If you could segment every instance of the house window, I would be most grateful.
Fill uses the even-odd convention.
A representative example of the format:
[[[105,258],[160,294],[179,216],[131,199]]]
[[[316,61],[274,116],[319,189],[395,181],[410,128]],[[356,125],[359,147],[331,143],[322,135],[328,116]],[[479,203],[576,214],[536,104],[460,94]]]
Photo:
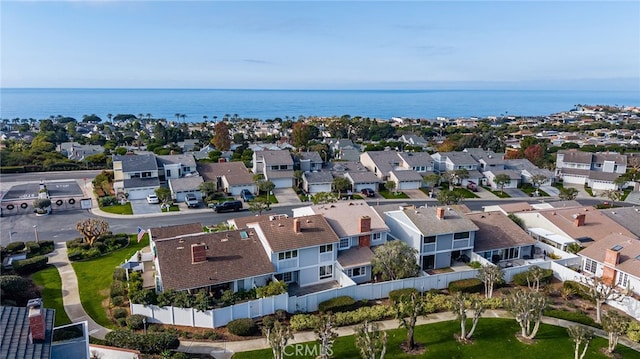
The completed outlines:
[[[423,242],[424,244],[435,243],[436,241],[436,236],[428,236],[423,238]]]
[[[584,270],[595,275],[597,267],[597,262],[590,259],[586,259],[585,262]]]
[[[280,165],[279,168],[281,170],[287,170],[288,168],[288,166],[286,165]]]
[[[331,278],[332,276],[332,270],[333,266],[331,265],[327,265],[325,266],[320,266],[319,269],[319,277],[320,279],[324,279]]]
[[[380,232],[376,233],[373,233],[371,236],[372,241],[377,241],[381,240],[382,236],[382,233]]]
[[[275,165],[277,166],[271,166],[271,169],[274,170],[278,170],[279,166]]]
[[[332,246],[332,244],[327,244],[329,245],[321,245],[320,248],[320,253],[332,252],[333,251]]]
[[[468,239],[470,237],[469,232],[463,232],[459,233],[455,233],[454,236],[454,240],[463,239]]]
[[[293,251],[289,251],[281,252],[279,254],[279,260],[285,260],[289,259],[296,258],[298,257],[298,253],[297,250],[291,250]]]
[[[151,176],[151,172],[143,172],[142,174],[142,178],[150,178]]]
[[[171,170],[166,170],[166,175],[167,177],[171,177]]]
[[[139,178],[141,177],[140,173],[134,173],[130,175],[130,178]]]
[[[346,249],[350,247],[350,238],[341,238],[339,244],[339,249]]]
[[[617,285],[622,287],[626,287],[629,285],[629,281],[628,274],[622,272],[618,272],[618,280]]]
[[[350,277],[358,277],[365,276],[366,274],[366,267],[355,267],[357,268],[352,268],[347,270],[347,275]]]
[[[293,277],[292,273],[294,272],[287,272],[285,273],[277,274],[275,275],[276,279],[277,279],[286,283],[290,283],[293,281]]]

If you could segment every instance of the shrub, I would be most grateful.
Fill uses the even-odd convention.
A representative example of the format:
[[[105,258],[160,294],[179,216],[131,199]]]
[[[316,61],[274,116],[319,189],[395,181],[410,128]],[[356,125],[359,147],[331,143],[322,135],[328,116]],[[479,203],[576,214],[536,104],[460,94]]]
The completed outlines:
[[[483,283],[480,279],[476,278],[472,278],[468,279],[464,279],[450,282],[448,289],[450,293],[460,292],[471,293],[477,293],[483,291]]]
[[[126,318],[118,318],[117,317],[116,322],[118,325],[118,326],[122,327],[126,327]]]
[[[414,288],[407,288],[403,289],[393,290],[389,292],[389,299],[392,304],[394,304],[400,301],[403,297],[406,298],[410,298],[411,295],[415,293],[415,294],[419,294],[418,290]]]
[[[252,319],[246,318],[238,319],[232,321],[227,324],[227,330],[232,334],[239,336],[252,336],[258,334],[258,328],[256,324]]]
[[[288,315],[287,311],[286,311],[282,309],[277,309],[274,314],[277,321],[284,321],[286,320]]]
[[[528,285],[527,280],[527,275],[530,273],[531,269],[524,272],[516,274],[513,276],[513,280],[514,284],[521,286],[526,286]],[[553,270],[549,269],[543,269],[543,275],[541,279],[540,280],[540,284],[546,284],[550,282],[553,277]]]
[[[0,278],[0,287],[2,302],[4,304],[8,304],[7,299],[19,300],[26,299],[29,292],[30,285],[30,281],[20,276],[14,275],[2,275]]]
[[[256,296],[260,298],[278,295],[282,294],[287,292],[287,284],[283,281],[273,281],[268,284],[264,286],[260,287],[256,289]]]
[[[17,273],[22,274],[27,274],[36,272],[46,267],[48,261],[48,257],[44,256],[37,256],[27,259],[13,262],[13,268]]]
[[[113,281],[110,290],[110,297],[123,296],[125,292],[125,288],[123,283],[119,281]]]
[[[503,298],[499,297],[494,297],[490,298],[483,298],[482,300],[483,304],[486,309],[500,309],[504,308],[504,302]]]
[[[452,310],[453,308],[451,300],[451,297],[443,294],[428,292],[424,301],[425,305],[424,309],[426,313],[432,313]]]
[[[356,301],[352,297],[346,296],[341,296],[319,303],[318,306],[318,310],[321,312],[326,312],[330,311],[335,313],[347,311],[355,309],[356,305]]]
[[[124,300],[124,296],[114,296],[116,297],[112,297],[111,300],[112,305],[116,306],[120,306],[124,304],[125,298]]]
[[[107,252],[107,247],[104,243],[100,242],[96,242],[93,247],[100,251],[101,254]]]
[[[28,242],[27,241],[26,246],[28,253],[28,257],[39,255],[40,253],[41,248],[39,244],[35,242]]]
[[[626,334],[629,339],[635,342],[640,342],[640,322],[636,321],[631,321],[628,326]]]
[[[112,311],[112,316],[116,319],[125,318],[128,314],[126,309],[124,308],[114,308]]]
[[[9,243],[5,248],[9,253],[13,253],[21,251],[24,249],[25,249],[25,243],[23,242],[11,242],[13,243]]]
[[[296,314],[291,317],[290,321],[290,325],[292,330],[297,331],[309,330],[314,328],[318,326],[319,320],[319,316],[312,314]]]
[[[138,350],[146,354],[157,354],[163,352],[164,350],[175,349],[179,347],[180,343],[177,335],[168,333],[160,333],[138,334],[126,329],[124,330],[115,330],[107,334],[105,338],[106,345],[119,347],[127,349],[131,349]]]
[[[274,315],[267,315],[262,318],[262,326],[266,328],[272,328],[276,320]]]
[[[134,330],[143,329],[146,318],[144,315],[135,314],[126,318],[126,323],[128,328]]]
[[[549,309],[544,311],[544,315],[561,319],[567,320],[573,322],[582,324],[601,329],[603,327],[599,324],[594,321],[589,315],[579,312],[573,312],[562,310]]]
[[[478,261],[473,261],[469,263],[468,262],[468,266],[475,269],[478,269],[482,267],[482,264]]]
[[[113,275],[113,279],[119,281],[125,281],[126,279],[126,269],[122,268],[116,268],[114,271]]]
[[[563,284],[563,288],[565,288],[572,289],[574,294],[584,299],[589,299],[588,295],[585,293],[588,293],[588,289],[585,285],[575,281],[564,281]]]
[[[335,322],[337,326],[343,326],[357,324],[367,321],[376,321],[391,317],[395,314],[393,308],[385,305],[377,305],[375,306],[359,308],[353,311],[336,313],[336,318]]]

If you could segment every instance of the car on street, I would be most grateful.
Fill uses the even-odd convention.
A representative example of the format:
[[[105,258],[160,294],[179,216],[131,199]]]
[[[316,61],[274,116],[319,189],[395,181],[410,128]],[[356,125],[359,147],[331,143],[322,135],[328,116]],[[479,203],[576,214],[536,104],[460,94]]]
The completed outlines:
[[[367,197],[374,197],[375,195],[375,191],[373,189],[369,188],[365,188],[361,190],[361,194],[365,195]]]
[[[239,211],[243,206],[242,202],[238,200],[234,200],[236,201],[227,201],[217,204],[213,207],[213,210],[217,213],[229,211]]]
[[[248,202],[254,199],[255,197],[251,191],[247,189],[243,189],[240,194],[240,196],[244,202]]]
[[[147,197],[147,202],[150,204],[158,204],[160,202],[158,197],[154,194],[149,194]]]
[[[199,202],[196,196],[192,193],[187,193],[185,196],[185,197],[184,201],[188,208],[195,208],[199,207]]]

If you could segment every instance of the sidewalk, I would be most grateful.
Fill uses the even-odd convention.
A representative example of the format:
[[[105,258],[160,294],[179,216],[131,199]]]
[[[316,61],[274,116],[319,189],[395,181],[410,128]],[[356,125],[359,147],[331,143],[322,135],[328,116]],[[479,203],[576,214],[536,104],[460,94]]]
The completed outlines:
[[[104,339],[106,334],[111,331],[99,325],[86,313],[82,305],[79,293],[78,282],[75,272],[68,258],[66,244],[65,242],[57,242],[53,253],[49,255],[49,263],[55,266],[60,274],[62,285],[61,287],[62,293],[63,304],[66,312],[72,322],[77,322],[88,321],[89,335],[100,339]]]

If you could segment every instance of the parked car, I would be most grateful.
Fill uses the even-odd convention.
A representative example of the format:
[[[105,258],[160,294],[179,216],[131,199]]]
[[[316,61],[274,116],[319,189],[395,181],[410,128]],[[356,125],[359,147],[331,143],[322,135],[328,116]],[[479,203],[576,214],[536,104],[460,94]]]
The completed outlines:
[[[246,189],[243,189],[240,194],[240,196],[244,202],[248,202],[254,199],[255,198],[253,194],[250,190]]]
[[[199,207],[199,202],[197,198],[194,194],[190,193],[189,193],[185,195],[185,197],[184,201],[188,208],[195,208]]]
[[[149,194],[147,197],[147,202],[150,204],[158,204],[159,202],[159,198],[154,194]]]
[[[239,211],[243,206],[242,202],[238,200],[234,201],[228,201],[218,204],[213,207],[213,210],[217,213],[228,211]]]
[[[476,183],[472,181],[468,181],[467,188],[468,189],[474,192],[476,192],[478,191]]]
[[[369,188],[365,188],[361,190],[361,194],[365,195],[367,197],[374,197],[375,195],[375,193],[373,189]]]

